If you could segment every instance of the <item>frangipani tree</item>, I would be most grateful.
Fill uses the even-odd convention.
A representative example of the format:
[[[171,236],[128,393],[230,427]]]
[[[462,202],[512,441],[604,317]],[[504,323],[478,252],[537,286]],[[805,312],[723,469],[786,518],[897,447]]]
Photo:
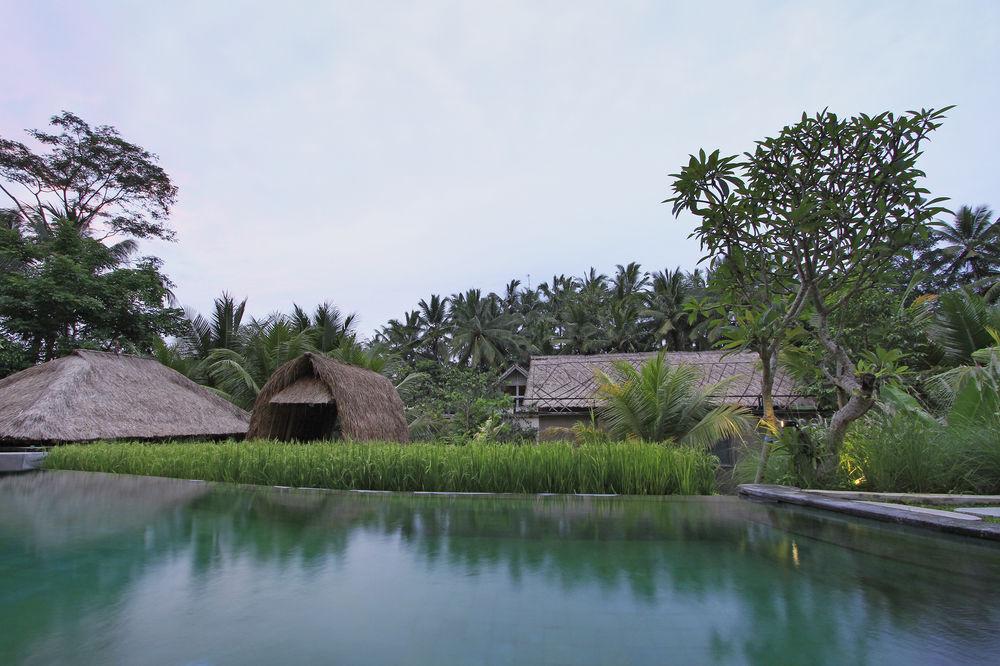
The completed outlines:
[[[675,215],[688,211],[700,219],[694,234],[710,257],[723,257],[721,282],[732,302],[746,308],[774,309],[778,303],[778,345],[783,331],[795,328],[807,309],[812,316],[811,331],[826,352],[825,376],[850,398],[832,417],[828,443],[832,453],[838,454],[848,425],[869,410],[875,401],[876,377],[860,372],[831,323],[831,313],[872,286],[896,255],[927,234],[929,223],[944,210],[919,183],[924,174],[916,165],[931,132],[939,127],[947,109],[860,115],[843,120],[827,110],[785,128],[775,137],[759,141],[755,150],[738,157],[700,151],[674,178],[670,201]]]

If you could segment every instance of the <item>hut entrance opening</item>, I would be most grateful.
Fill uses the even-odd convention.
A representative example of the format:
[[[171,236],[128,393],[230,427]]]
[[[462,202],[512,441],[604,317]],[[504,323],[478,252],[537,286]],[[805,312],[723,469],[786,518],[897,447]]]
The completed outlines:
[[[305,377],[293,383],[272,397],[270,401],[271,419],[270,436],[285,441],[293,440],[307,441],[341,439],[341,427],[337,404],[327,388],[317,377]]]
[[[338,412],[335,401],[323,404],[288,404],[272,405],[273,421],[272,436],[285,441],[295,440],[300,441],[306,441],[340,439],[341,435]]]

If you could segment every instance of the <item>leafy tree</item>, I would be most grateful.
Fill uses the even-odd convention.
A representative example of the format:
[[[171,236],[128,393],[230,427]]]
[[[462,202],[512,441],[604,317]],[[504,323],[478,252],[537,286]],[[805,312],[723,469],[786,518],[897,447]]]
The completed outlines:
[[[700,219],[694,234],[710,255],[724,257],[722,278],[735,304],[757,309],[752,294],[767,293],[761,308],[779,307],[780,331],[795,327],[807,307],[812,315],[812,333],[827,355],[824,373],[828,381],[850,398],[832,417],[828,435],[832,461],[839,452],[848,426],[870,409],[875,400],[876,378],[868,373],[859,373],[857,363],[831,323],[831,314],[870,289],[895,256],[928,232],[928,223],[941,212],[940,199],[930,200],[918,181],[924,174],[915,166],[925,143],[948,109],[842,118],[826,111],[784,128],[777,137],[762,139],[753,152],[740,156],[720,157],[719,151],[695,155],[674,179],[672,202],[675,215],[687,210]]]
[[[502,392],[496,373],[455,365],[442,365],[423,360],[404,372],[415,379],[399,384],[399,391],[406,407],[412,438],[420,440],[441,439],[464,442],[476,434],[490,418],[511,407],[511,398]]]
[[[670,366],[661,353],[637,369],[628,362],[615,363],[615,376],[602,372],[598,374],[599,396],[603,402],[598,411],[603,423],[615,437],[622,439],[640,439],[653,442],[672,440],[681,444],[708,448],[723,439],[740,435],[748,430],[747,410],[735,405],[718,405],[711,397],[720,390],[721,384],[701,385],[702,377],[697,367],[681,365]]]
[[[24,220],[36,220],[51,232],[66,220],[82,234],[105,237],[119,235],[140,238],[152,237],[170,240],[174,234],[165,224],[178,190],[152,153],[123,139],[112,126],[92,127],[73,113],[65,111],[49,120],[56,133],[29,129],[28,135],[48,152],[37,153],[22,143],[0,136],[0,193],[6,196]]]
[[[150,353],[163,336],[180,332],[180,310],[167,306],[170,282],[160,271],[159,260],[145,256],[130,263],[131,244],[110,247],[94,239],[79,234],[75,223],[65,220],[54,220],[31,231],[24,226],[0,229],[0,260],[7,268],[0,276],[0,329],[8,338],[8,348],[18,349],[30,363],[50,360],[77,348]]]

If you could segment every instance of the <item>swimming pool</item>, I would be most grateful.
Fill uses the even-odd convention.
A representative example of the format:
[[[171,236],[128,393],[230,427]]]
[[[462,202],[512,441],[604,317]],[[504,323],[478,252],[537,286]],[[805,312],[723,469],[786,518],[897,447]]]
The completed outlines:
[[[758,504],[731,497],[674,498],[457,496],[349,493],[228,486],[164,479],[67,472],[42,472],[0,478],[0,663],[149,664],[347,663],[388,664],[999,663],[1000,655],[1000,549],[994,544],[785,506]]]

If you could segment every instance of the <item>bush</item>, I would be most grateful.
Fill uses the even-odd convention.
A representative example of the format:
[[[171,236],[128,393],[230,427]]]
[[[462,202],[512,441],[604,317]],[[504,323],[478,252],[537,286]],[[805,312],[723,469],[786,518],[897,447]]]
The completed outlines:
[[[822,463],[829,455],[826,445],[826,434],[827,424],[822,418],[809,422],[802,421],[793,426],[786,426],[779,431],[776,441],[770,443],[771,448],[764,473],[763,482],[807,488],[827,488],[838,487],[846,482],[840,470],[835,471],[832,479],[821,475]],[[736,462],[733,469],[733,481],[738,484],[753,483],[759,463],[761,447],[761,436],[758,432],[756,437],[747,438],[736,454]]]
[[[948,425],[917,420],[905,413],[885,418],[871,418],[852,429],[845,444],[842,466],[857,489],[884,492],[927,492],[993,494],[1000,493],[1000,416],[974,422],[961,422]]]
[[[672,445],[624,442],[575,446],[562,442],[521,445],[472,442],[462,446],[434,443],[400,444],[335,442],[300,444],[254,441],[214,443],[103,443],[55,447],[45,460],[45,468],[147,475],[239,483],[353,490],[432,491],[538,493],[611,493],[641,495],[713,494],[718,459],[700,450]]]

